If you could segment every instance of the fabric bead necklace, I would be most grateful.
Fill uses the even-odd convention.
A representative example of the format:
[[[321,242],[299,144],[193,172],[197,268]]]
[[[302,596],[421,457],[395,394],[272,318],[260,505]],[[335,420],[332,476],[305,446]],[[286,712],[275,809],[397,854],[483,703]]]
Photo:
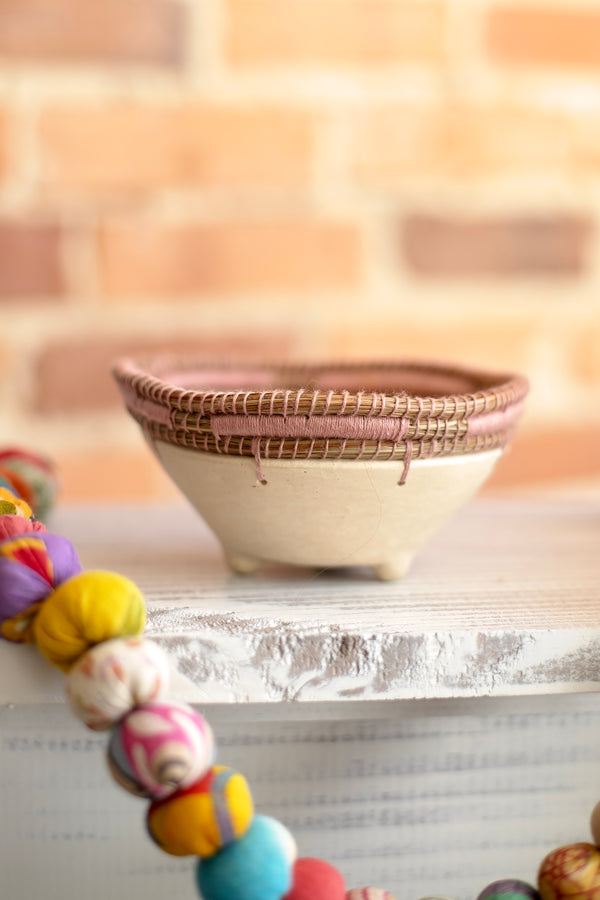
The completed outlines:
[[[48,661],[66,673],[66,697],[72,711],[89,729],[108,731],[107,763],[114,780],[127,791],[148,801],[145,824],[150,837],[162,851],[174,856],[197,856],[196,879],[197,895],[204,900],[395,900],[387,890],[372,886],[348,889],[340,872],[328,862],[313,858],[298,858],[294,837],[280,821],[255,812],[249,787],[243,775],[216,761],[215,741],[210,725],[194,708],[168,698],[169,661],[158,645],[144,638],[145,604],[138,587],[126,577],[107,571],[83,571],[76,550],[65,537],[48,532],[40,520],[47,515],[56,494],[56,478],[48,460],[17,448],[0,451],[0,635],[11,642],[34,643]],[[537,888],[515,878],[494,881],[480,892],[477,900],[600,900],[600,803],[591,814],[592,843],[577,843],[551,851],[538,867]]]

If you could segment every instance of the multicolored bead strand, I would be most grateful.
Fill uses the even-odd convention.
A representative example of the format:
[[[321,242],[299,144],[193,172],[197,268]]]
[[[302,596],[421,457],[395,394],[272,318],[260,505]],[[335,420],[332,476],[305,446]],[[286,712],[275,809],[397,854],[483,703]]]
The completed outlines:
[[[18,643],[35,643],[46,659],[65,673],[67,702],[76,717],[91,731],[107,731],[107,763],[116,783],[147,802],[145,818],[147,833],[156,846],[171,856],[196,857],[195,884],[202,900],[395,900],[390,892],[374,885],[348,889],[339,870],[324,860],[299,856],[294,838],[282,822],[255,812],[251,790],[243,774],[217,761],[215,740],[209,722],[192,707],[169,698],[169,661],[159,646],[143,637],[146,604],[136,584],[114,572],[83,571],[76,550],[67,539],[47,531],[37,517],[40,506],[46,514],[57,484],[51,466],[33,454],[11,448],[0,452],[0,637]],[[482,890],[476,900],[600,900],[600,803],[591,814],[592,843],[580,842],[552,850],[540,864],[536,887],[517,879],[496,880]],[[428,897],[420,900],[444,900],[448,898]]]

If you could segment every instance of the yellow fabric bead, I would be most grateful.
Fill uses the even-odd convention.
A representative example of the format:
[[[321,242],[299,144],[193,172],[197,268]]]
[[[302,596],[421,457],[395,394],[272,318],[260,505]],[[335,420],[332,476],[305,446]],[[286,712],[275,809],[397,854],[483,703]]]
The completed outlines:
[[[145,625],[145,604],[139,589],[132,581],[118,574],[104,571],[86,571],[70,578],[59,586],[44,602],[34,622],[34,636],[37,646],[50,662],[67,672],[71,667],[88,648],[109,639],[137,635],[143,632]]]
[[[240,774],[224,766],[214,766],[204,778],[193,786],[152,804],[148,812],[147,822],[150,835],[165,852],[178,856],[193,855],[207,858],[242,836],[250,826],[253,816],[253,801],[245,778]]]

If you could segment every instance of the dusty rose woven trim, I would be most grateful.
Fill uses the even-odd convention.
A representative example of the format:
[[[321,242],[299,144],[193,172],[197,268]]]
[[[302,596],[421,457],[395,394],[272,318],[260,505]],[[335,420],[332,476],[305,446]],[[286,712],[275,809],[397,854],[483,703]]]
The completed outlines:
[[[130,411],[138,416],[168,427],[172,428],[173,424],[171,410],[166,406],[156,401],[138,395],[133,387],[129,385],[122,385],[121,387],[127,406]]]
[[[363,441],[369,440],[397,442],[405,437],[409,424],[408,418],[382,418],[378,416],[342,416],[334,415],[312,416],[258,416],[218,415],[210,417],[210,429],[216,437],[231,436],[235,435],[265,438],[351,439]]]
[[[352,441],[340,439],[329,440],[317,439],[287,439],[229,436],[223,439],[217,439],[210,433],[175,432],[167,427],[145,420],[139,422],[149,439],[162,441],[184,448],[196,449],[204,452],[253,457],[257,452],[261,459],[333,459],[355,460],[361,457],[370,460],[378,459],[403,461],[409,467],[411,460],[482,452],[504,446],[512,437],[512,431],[472,436],[429,437],[422,441],[378,442]]]
[[[467,422],[467,435],[481,435],[503,431],[513,426],[517,421],[523,410],[524,403],[520,402],[506,408],[470,417]]]

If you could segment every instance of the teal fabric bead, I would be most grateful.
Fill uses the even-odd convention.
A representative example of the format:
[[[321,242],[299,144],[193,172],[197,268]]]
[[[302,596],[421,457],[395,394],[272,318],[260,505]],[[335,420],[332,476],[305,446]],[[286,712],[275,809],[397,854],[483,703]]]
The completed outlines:
[[[251,827],[242,838],[224,848],[212,857],[199,860],[196,871],[197,886],[203,900],[281,900],[291,887],[293,866],[296,856],[296,845],[290,832],[277,820],[261,815],[255,815]]]
[[[516,879],[503,879],[491,883],[482,890],[476,900],[539,900],[539,895],[536,889],[526,882]]]

